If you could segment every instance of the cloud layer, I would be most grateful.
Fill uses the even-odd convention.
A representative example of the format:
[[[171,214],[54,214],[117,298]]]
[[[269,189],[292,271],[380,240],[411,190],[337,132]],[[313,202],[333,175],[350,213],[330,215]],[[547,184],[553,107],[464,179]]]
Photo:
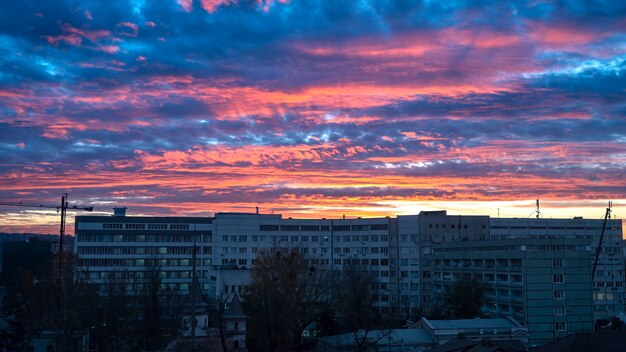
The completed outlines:
[[[215,211],[251,211],[255,206],[293,216],[387,215],[443,207],[458,211],[494,214],[497,203],[510,208],[510,215],[526,216],[532,209],[531,199],[554,201],[554,216],[601,216],[603,200],[614,199],[619,207],[626,198],[626,4],[622,1],[521,2],[427,1],[166,0],[157,2],[137,0],[98,3],[63,0],[8,4],[0,13],[0,201],[55,203],[64,191],[74,200],[108,213],[112,205],[127,205],[133,214],[207,215]],[[0,231],[55,231],[55,215],[6,207],[0,208]],[[561,211],[567,200],[580,200],[574,214]]]

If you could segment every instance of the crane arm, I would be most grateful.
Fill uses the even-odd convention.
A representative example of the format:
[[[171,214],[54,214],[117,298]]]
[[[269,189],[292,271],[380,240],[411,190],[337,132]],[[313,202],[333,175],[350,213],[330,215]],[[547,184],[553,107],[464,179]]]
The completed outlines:
[[[46,208],[60,210],[63,206],[59,205],[37,204],[35,203],[13,202],[0,202],[0,206],[8,206],[25,207]],[[66,205],[66,210],[77,210],[86,211],[90,212],[93,211],[93,206],[88,207],[75,205]]]

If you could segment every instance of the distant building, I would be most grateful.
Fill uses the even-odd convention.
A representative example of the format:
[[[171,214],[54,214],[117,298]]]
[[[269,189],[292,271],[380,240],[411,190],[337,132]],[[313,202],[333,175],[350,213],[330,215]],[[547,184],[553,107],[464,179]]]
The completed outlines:
[[[436,346],[436,342],[432,338],[424,329],[385,329],[368,331],[362,330],[356,332],[330,336],[320,337],[317,342],[317,350],[321,352],[329,352],[354,351],[357,344],[364,347],[363,350],[375,352],[392,351],[424,351]]]
[[[230,351],[246,351],[247,319],[248,319],[243,310],[241,302],[237,293],[235,293],[230,300],[226,307],[223,317],[226,337],[225,340],[226,344]]]
[[[493,341],[506,340],[517,340],[524,344],[528,344],[528,329],[523,326],[517,321],[510,316],[505,318],[481,319],[480,318],[470,319],[432,320],[433,319],[422,318],[415,325],[416,328],[425,330],[439,346],[455,339],[462,337],[468,340],[479,341],[486,339]]]
[[[487,338],[477,341],[461,337],[450,341],[429,351],[430,352],[526,352],[527,350],[525,346],[520,341],[514,340],[499,340],[495,341]]]
[[[455,281],[462,279],[474,280],[486,286],[484,313],[502,317],[513,316],[528,329],[529,341],[532,345],[538,345],[575,332],[593,331],[592,312],[591,269],[589,264],[590,250],[589,240],[563,239],[549,239],[523,239],[488,241],[476,241],[438,245],[433,247],[432,259],[433,263],[433,295],[437,301],[442,302],[446,293],[450,290]]]

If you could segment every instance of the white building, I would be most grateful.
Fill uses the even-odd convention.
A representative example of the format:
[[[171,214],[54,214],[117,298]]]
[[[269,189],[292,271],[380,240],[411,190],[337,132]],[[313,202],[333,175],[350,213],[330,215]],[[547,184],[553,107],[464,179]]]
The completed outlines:
[[[509,238],[564,237],[589,239],[596,248],[603,220],[575,219],[543,219],[491,218],[487,216],[454,216],[438,211],[409,216],[345,219],[300,219],[284,218],[280,215],[251,213],[218,213],[213,217],[133,217],[122,214],[115,216],[76,216],[74,249],[94,282],[104,282],[111,271],[125,270],[133,277],[141,280],[149,268],[160,267],[164,284],[187,295],[191,281],[191,260],[194,241],[198,247],[197,267],[204,292],[242,292],[249,283],[249,272],[258,253],[263,250],[297,248],[310,259],[312,265],[339,270],[346,265],[355,264],[368,266],[379,280],[376,286],[377,304],[383,311],[403,317],[415,316],[429,308],[432,297],[431,274],[433,270],[430,258],[433,244],[440,243]],[[622,228],[620,220],[610,220],[606,231],[595,281],[594,299],[596,318],[602,319],[622,310],[624,299],[624,258],[621,249]]]

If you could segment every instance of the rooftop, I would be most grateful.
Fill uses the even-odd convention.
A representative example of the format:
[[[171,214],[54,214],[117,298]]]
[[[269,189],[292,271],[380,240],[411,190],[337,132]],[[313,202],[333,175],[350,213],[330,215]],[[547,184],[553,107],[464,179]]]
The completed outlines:
[[[512,318],[505,318],[483,319],[479,318],[471,319],[439,320],[430,320],[422,317],[421,322],[435,330],[448,330],[471,329],[502,329],[521,328],[522,326]]]

